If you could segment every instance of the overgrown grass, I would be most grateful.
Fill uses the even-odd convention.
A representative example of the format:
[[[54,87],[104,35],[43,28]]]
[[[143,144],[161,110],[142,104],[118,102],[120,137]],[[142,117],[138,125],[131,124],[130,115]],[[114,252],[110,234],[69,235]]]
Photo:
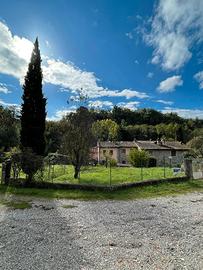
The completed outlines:
[[[50,173],[50,178],[48,178],[48,168],[46,168],[43,179],[47,181],[52,181],[56,183],[78,183],[91,184],[108,185],[110,182],[110,168],[106,168],[105,166],[91,166],[83,168],[81,172],[79,181],[73,178],[74,171],[73,166],[65,166],[55,165],[53,169]],[[142,180],[155,179],[169,178],[174,176],[171,168],[156,167],[154,168],[146,168],[140,169],[142,168],[126,167],[111,167],[111,184],[125,183],[134,182]],[[178,176],[183,176],[183,173],[179,173]]]
[[[16,209],[21,209],[21,210],[25,209],[30,208],[32,207],[30,203],[26,201],[15,201],[1,200],[0,202],[0,206],[3,205],[1,206],[5,206],[9,208]]]
[[[61,198],[69,199],[92,200],[102,200],[106,199],[119,200],[130,200],[144,198],[148,198],[162,196],[174,195],[183,194],[188,192],[192,192],[196,191],[203,192],[203,180],[189,180],[184,182],[162,183],[155,185],[140,187],[131,188],[123,190],[109,192],[95,191],[70,190],[60,190],[46,189],[26,188],[6,187],[0,184],[0,193],[5,194],[11,194],[29,196],[49,198],[56,198],[63,199]]]
[[[62,207],[68,209],[77,207],[78,206],[72,205],[62,205]]]
[[[50,171],[47,165],[44,170],[42,176],[39,172],[35,177],[35,179],[41,181],[47,181],[57,183],[76,183],[106,185],[110,184],[110,169],[100,165],[94,166],[82,167],[79,180],[73,179],[74,171],[73,166],[69,165],[53,165]],[[111,184],[117,184],[134,182],[143,180],[154,179],[159,179],[175,177],[173,173],[172,168],[166,167],[165,169],[162,167],[146,168],[122,167],[111,167]],[[25,174],[21,171],[19,176],[21,179],[25,178]],[[179,172],[177,176],[182,176],[185,174]],[[1,171],[1,163],[0,165],[0,173]]]

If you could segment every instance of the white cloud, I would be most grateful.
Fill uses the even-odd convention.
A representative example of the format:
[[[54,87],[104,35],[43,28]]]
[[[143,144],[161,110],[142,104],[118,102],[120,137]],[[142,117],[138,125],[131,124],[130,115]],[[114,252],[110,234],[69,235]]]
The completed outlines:
[[[153,46],[154,48],[152,63],[156,64],[160,64],[166,70],[175,70],[181,68],[192,56],[191,49],[194,44],[199,43],[203,41],[203,0],[186,0],[182,1],[178,0],[160,0],[158,5],[155,11],[155,15],[150,19],[151,25],[151,30],[150,34],[144,34],[144,38],[148,45]]]
[[[133,35],[132,32],[129,32],[125,34],[129,39],[133,39]]]
[[[33,48],[33,44],[29,40],[22,37],[22,38],[19,37],[15,35],[13,36],[9,29],[4,23],[0,22],[0,41],[1,39],[0,46],[0,73],[11,75],[19,79],[23,78],[26,73],[27,67],[31,54]]]
[[[181,76],[172,76],[161,82],[160,83],[157,89],[158,91],[162,93],[173,92],[177,86],[181,86],[183,83],[183,79],[182,81]]]
[[[78,92],[82,92],[82,94],[86,95],[91,98],[104,97],[125,97],[128,99],[134,97],[142,98],[146,98],[149,96],[145,93],[130,89],[118,90],[113,90],[100,86],[101,82],[95,75],[93,72],[84,71],[80,69],[70,62],[65,63],[59,60],[51,59],[47,56],[43,56],[43,66],[42,64],[44,83],[49,83],[60,86],[73,93],[74,94],[78,94]],[[32,42],[25,38],[21,38],[12,34],[8,27],[4,23],[0,22],[0,73],[11,75],[19,79],[22,84],[22,82],[27,70],[28,62],[29,62],[33,46]]]
[[[58,121],[62,119],[62,118],[68,114],[69,114],[76,111],[77,107],[76,106],[72,106],[66,109],[57,110],[55,113],[56,114],[50,117],[46,117],[46,120],[51,121]]]
[[[58,60],[50,59],[49,59],[46,66],[43,66],[44,81],[52,84],[59,85],[67,89],[67,91],[71,91],[76,93],[82,89],[87,95],[87,93],[92,97],[97,97],[99,92],[104,90],[104,88],[100,86],[98,86],[98,83],[99,79],[95,77],[94,73],[90,72],[84,71],[76,67],[70,62],[64,63]]]
[[[20,105],[18,104],[12,103],[8,103],[0,99],[0,105],[7,107],[13,107],[20,108]]]
[[[153,72],[149,72],[147,75],[148,78],[152,78],[154,75],[154,73]]]
[[[156,102],[161,103],[167,105],[171,105],[175,103],[171,101],[160,100],[156,100]]]
[[[108,107],[111,108],[113,107],[113,103],[110,101],[95,100],[93,101],[89,101],[88,104],[89,107],[98,108]]]
[[[145,93],[134,90],[128,89],[124,89],[120,91],[118,90],[111,90],[98,85],[98,83],[101,81],[91,72],[84,71],[78,68],[71,62],[64,63],[58,60],[49,59],[46,66],[43,66],[44,82],[59,85],[64,89],[61,91],[69,91],[76,94],[80,92],[85,95],[86,95],[90,98],[105,97],[126,97],[127,100],[133,97],[144,98],[150,97]]]
[[[129,99],[135,97],[142,99],[146,98],[150,98],[149,97],[146,93],[137,91],[135,90],[127,89],[125,89],[121,91],[117,90],[105,90],[100,93],[104,96],[115,97],[126,97],[126,99]]]
[[[201,71],[197,73],[194,75],[194,77],[199,83],[199,88],[202,89],[203,89],[203,71]]]
[[[131,102],[121,102],[116,105],[119,107],[120,107],[132,110],[137,110],[138,105],[139,107],[140,102],[138,101],[133,101]]]
[[[8,88],[6,84],[2,83],[0,83],[0,93],[2,93],[6,94],[11,93],[11,92]]]
[[[72,112],[75,112],[76,111],[76,107],[72,106],[74,107],[70,107],[69,109],[65,109],[56,111],[56,118],[60,119],[64,116]]]
[[[196,118],[203,119],[203,110],[197,109],[186,109],[174,108],[166,107],[160,112],[165,113],[176,113],[180,116],[184,118],[191,119],[191,118],[194,119]]]

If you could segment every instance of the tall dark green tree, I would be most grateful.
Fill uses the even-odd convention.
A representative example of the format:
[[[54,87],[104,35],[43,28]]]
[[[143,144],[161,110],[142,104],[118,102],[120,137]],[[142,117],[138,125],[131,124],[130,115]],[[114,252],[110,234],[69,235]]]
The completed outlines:
[[[44,133],[45,133],[46,103],[46,98],[44,98],[42,90],[42,78],[41,59],[39,47],[38,38],[37,38],[34,44],[34,48],[32,53],[31,58],[23,87],[24,93],[22,97],[23,101],[22,105],[21,118],[21,145],[22,149],[29,148],[36,154],[43,156],[45,152],[45,138]]]

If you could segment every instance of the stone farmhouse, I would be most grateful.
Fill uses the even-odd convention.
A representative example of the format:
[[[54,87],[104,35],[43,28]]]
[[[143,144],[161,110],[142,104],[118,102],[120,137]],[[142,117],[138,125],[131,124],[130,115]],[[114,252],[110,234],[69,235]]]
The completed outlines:
[[[156,159],[156,165],[161,166],[165,164],[168,165],[174,166],[182,163],[184,156],[189,150],[187,146],[177,141],[139,141],[136,140],[132,141],[118,141],[114,142],[108,141],[104,141],[98,142],[96,146],[92,150],[92,158],[98,161],[99,164],[105,162],[107,156],[110,156],[111,158],[116,160],[118,165],[126,166],[129,165],[128,159],[129,153],[132,148],[136,148],[140,150],[144,150],[148,151],[150,155]]]

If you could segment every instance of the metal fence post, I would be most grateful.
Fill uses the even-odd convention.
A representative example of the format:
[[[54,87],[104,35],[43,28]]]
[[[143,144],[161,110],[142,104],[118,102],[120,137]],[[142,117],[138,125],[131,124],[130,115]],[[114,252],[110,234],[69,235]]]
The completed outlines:
[[[141,162],[141,180],[143,180],[143,168],[142,159]]]
[[[165,166],[166,168],[165,156],[164,157],[164,178],[166,178],[166,169]]]
[[[111,172],[111,161],[109,159],[109,179],[110,183],[109,181],[110,185],[111,187],[111,177],[112,179]]]

